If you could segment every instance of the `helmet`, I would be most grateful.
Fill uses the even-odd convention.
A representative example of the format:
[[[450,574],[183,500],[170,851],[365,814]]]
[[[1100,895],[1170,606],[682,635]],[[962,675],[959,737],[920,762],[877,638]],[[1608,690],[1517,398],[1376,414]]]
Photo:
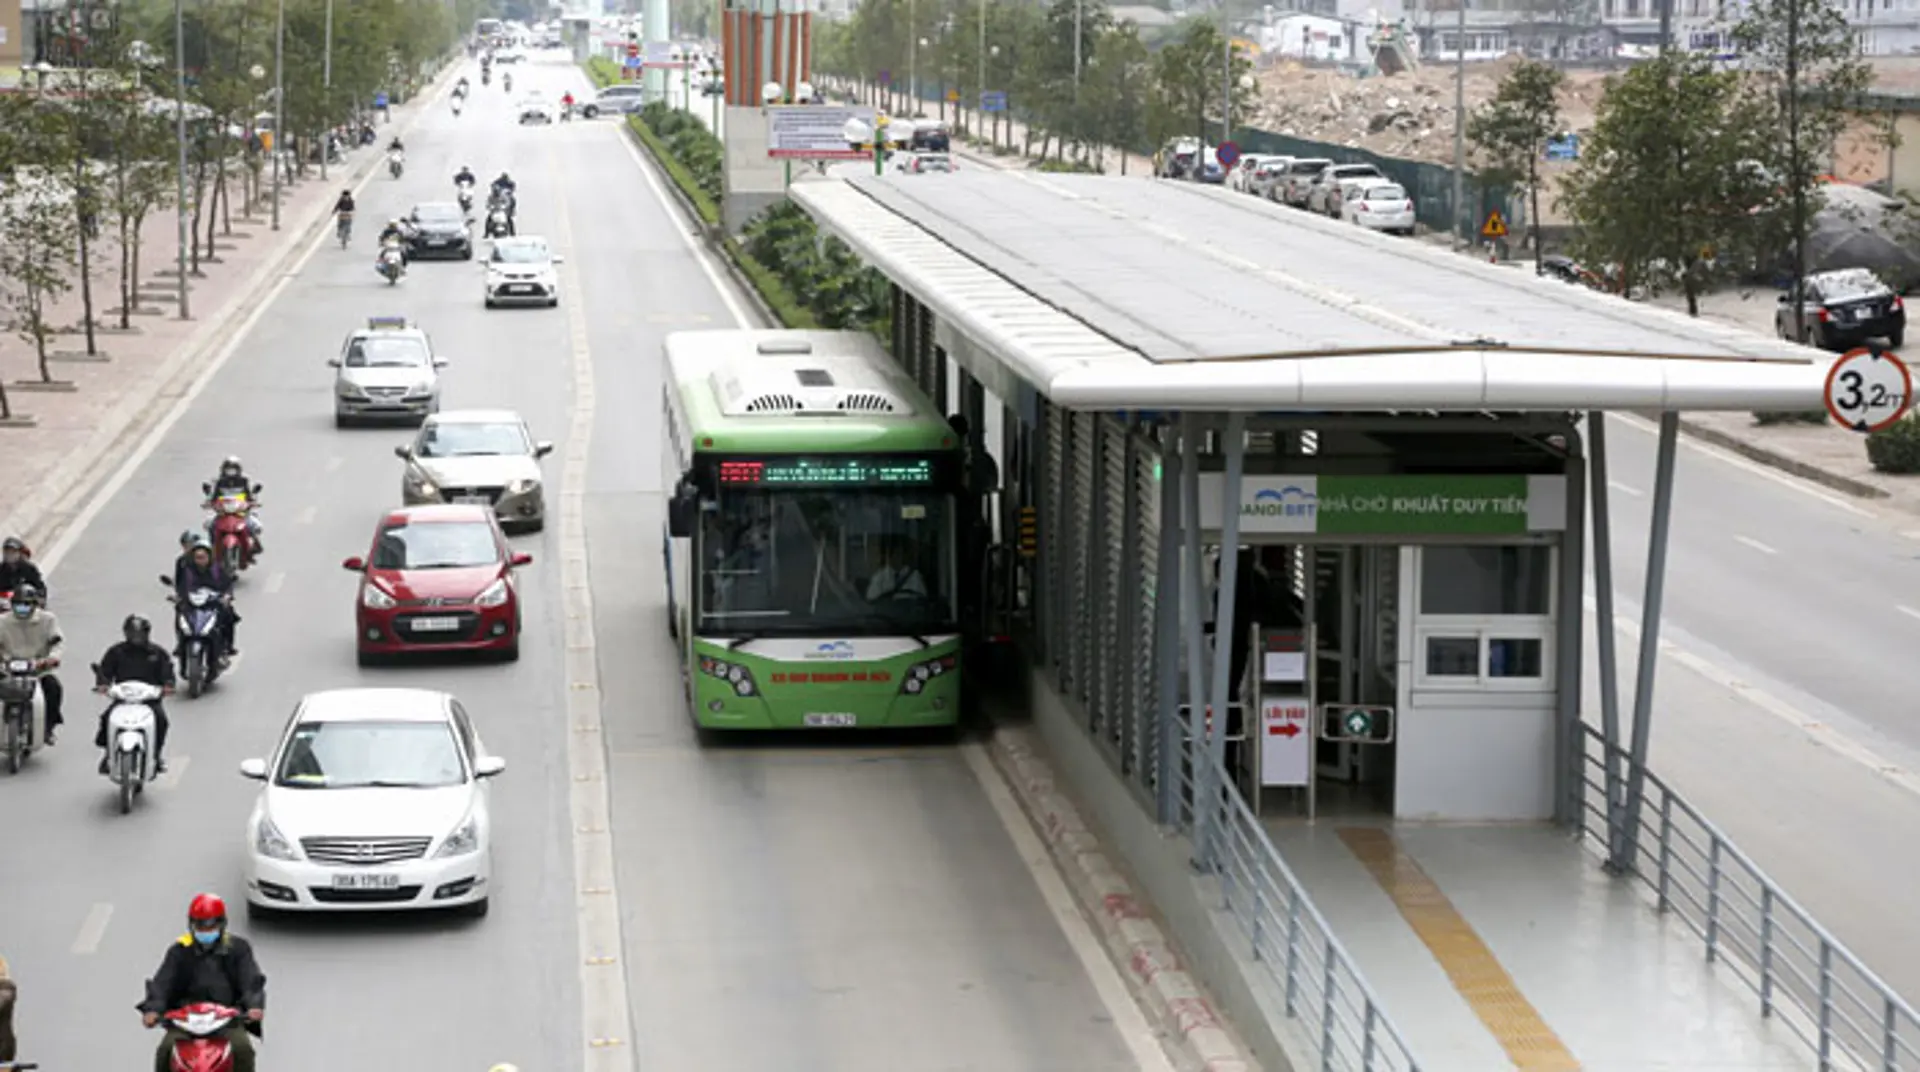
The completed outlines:
[[[136,634],[141,642],[147,639],[151,636],[151,622],[146,618],[136,613],[127,616],[123,623],[123,635],[130,641],[135,641]]]
[[[199,534],[195,531],[190,529],[182,532],[179,538],[179,543],[184,551],[190,549]]]
[[[508,1063],[501,1063],[491,1067],[487,1072],[520,1072],[518,1066]]]
[[[199,893],[190,902],[188,917],[191,923],[225,923],[227,916],[227,909],[224,900],[216,894],[208,893]]]
[[[204,533],[193,533],[189,553],[205,550],[211,553],[213,549],[211,542]]]
[[[223,475],[237,475],[244,469],[240,458],[230,455],[223,460],[220,467]]]
[[[8,552],[18,552],[24,554],[27,552],[27,548],[23,540],[17,536],[9,536],[4,540],[4,544],[0,544],[0,548]]]
[[[43,602],[43,593],[31,583],[21,583],[13,589],[10,601],[15,607],[25,603],[33,605],[38,605]]]

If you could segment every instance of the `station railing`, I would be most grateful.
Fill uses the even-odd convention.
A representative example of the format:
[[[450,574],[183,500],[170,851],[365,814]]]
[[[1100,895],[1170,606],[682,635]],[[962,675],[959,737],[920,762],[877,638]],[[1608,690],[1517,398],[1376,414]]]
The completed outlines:
[[[1818,1069],[1869,1072],[1920,1072],[1920,1020],[1912,1007],[1816,921],[1702,815],[1649,771],[1645,776],[1644,806],[1637,836],[1635,875],[1651,889],[1657,910],[1680,919],[1703,942],[1707,961],[1724,967],[1756,996],[1762,1016],[1781,1022],[1814,1051]],[[1580,823],[1585,842],[1606,856],[1613,828],[1607,806],[1606,739],[1587,725],[1582,757]],[[1614,754],[1623,785],[1629,756],[1617,747]]]
[[[1249,944],[1254,961],[1283,1000],[1286,1017],[1295,1022],[1294,1040],[1309,1047],[1313,1063],[1298,1065],[1302,1072],[1419,1072],[1420,1065],[1384,1011],[1376,995],[1283,858],[1224,768],[1210,761],[1215,791],[1202,792],[1196,787],[1187,748],[1177,762],[1179,827],[1191,836],[1197,823],[1208,827],[1203,858],[1193,861],[1203,871],[1217,877],[1224,911],[1234,919]]]

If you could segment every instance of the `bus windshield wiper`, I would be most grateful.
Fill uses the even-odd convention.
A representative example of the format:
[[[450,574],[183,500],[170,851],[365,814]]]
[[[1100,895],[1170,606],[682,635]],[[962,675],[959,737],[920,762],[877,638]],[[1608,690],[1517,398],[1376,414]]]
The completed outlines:
[[[763,634],[757,633],[747,633],[729,639],[726,644],[726,650],[733,651],[744,645],[763,638]]]

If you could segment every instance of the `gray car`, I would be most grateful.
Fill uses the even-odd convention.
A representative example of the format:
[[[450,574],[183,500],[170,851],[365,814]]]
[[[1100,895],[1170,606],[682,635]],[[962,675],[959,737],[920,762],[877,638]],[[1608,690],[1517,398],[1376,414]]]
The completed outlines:
[[[644,104],[643,87],[636,85],[620,85],[603,88],[593,100],[582,103],[577,107],[584,118],[594,118],[602,114],[621,115],[640,111]]]
[[[412,444],[394,448],[397,456],[407,463],[401,493],[406,506],[446,503],[470,503],[491,506],[504,529],[534,532],[544,527],[544,482],[539,460],[553,450],[553,443],[534,440],[520,415],[509,410],[466,410],[438,414],[427,419]]]
[[[438,370],[447,366],[447,360],[434,355],[428,334],[401,318],[371,318],[367,327],[353,331],[345,341],[340,355],[327,363],[336,370],[334,389],[336,427],[355,423],[388,420],[419,422],[438,411],[440,394]]]

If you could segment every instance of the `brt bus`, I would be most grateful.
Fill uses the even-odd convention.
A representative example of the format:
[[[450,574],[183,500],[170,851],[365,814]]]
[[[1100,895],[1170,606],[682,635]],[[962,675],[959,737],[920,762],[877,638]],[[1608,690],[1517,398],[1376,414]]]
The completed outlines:
[[[869,334],[852,332],[715,330],[669,334],[665,342],[663,485],[669,494],[664,540],[670,629],[682,655],[685,690],[695,724],[702,729],[898,728],[954,726],[960,711],[961,649],[958,535],[962,507],[963,451],[945,417]]]

